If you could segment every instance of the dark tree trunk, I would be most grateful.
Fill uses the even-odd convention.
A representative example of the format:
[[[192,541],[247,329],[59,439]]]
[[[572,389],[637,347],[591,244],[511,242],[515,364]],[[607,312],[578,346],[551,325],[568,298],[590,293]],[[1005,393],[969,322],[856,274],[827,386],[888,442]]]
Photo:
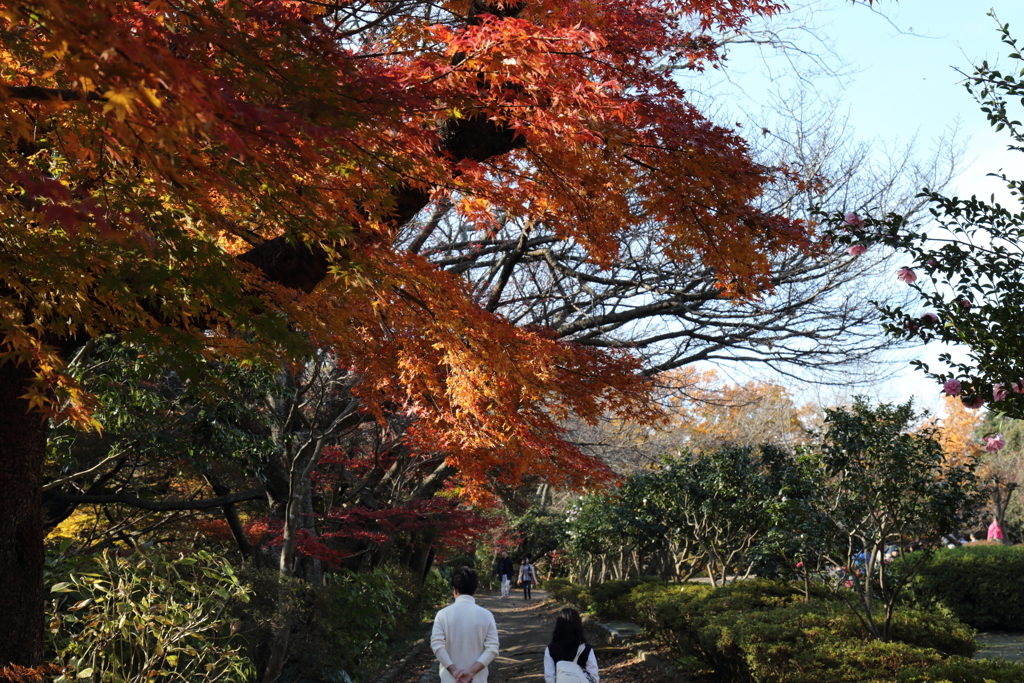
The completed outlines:
[[[30,412],[28,402],[22,398],[32,374],[27,364],[17,366],[12,362],[0,364],[0,587],[0,667],[10,663],[32,666],[42,663],[44,654],[43,537],[43,520],[41,495],[42,473],[46,444],[46,426],[37,412]]]
[[[412,556],[410,566],[414,574],[422,583],[425,579],[432,565],[434,557],[434,542],[436,538],[436,531],[431,530],[422,535]]]

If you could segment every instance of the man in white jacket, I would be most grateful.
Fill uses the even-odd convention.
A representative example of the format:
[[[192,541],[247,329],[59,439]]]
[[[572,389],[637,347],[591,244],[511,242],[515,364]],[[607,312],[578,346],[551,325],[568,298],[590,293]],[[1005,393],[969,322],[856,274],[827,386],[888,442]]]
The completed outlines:
[[[431,648],[440,663],[441,683],[486,683],[488,666],[498,654],[499,645],[496,625],[492,613],[476,604],[474,596],[478,585],[478,578],[474,569],[463,566],[452,575],[451,583],[455,599],[454,603],[440,610],[435,617],[431,638]]]

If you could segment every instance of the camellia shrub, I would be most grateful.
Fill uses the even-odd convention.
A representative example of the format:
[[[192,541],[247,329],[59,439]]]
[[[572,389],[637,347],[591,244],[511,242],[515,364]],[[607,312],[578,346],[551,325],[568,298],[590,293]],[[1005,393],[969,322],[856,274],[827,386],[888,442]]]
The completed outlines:
[[[591,598],[590,594],[586,588],[580,585],[573,583],[567,579],[559,578],[553,578],[545,581],[545,587],[551,597],[560,602],[567,603],[572,605],[582,612],[589,612],[591,604]]]
[[[658,585],[665,583],[657,577],[642,577],[640,578],[608,581],[591,587],[588,591],[590,602],[589,610],[600,618],[615,619],[628,619],[632,614],[630,596],[631,592],[639,586],[647,584]]]
[[[1024,546],[973,545],[937,551],[907,587],[903,602],[921,608],[935,608],[950,613],[960,620],[979,629],[1024,630]],[[893,570],[899,571],[900,564],[896,563]]]

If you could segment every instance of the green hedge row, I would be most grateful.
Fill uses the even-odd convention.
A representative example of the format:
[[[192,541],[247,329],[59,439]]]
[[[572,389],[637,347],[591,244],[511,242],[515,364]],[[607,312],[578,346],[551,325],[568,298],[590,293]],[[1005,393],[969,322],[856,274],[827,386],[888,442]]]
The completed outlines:
[[[999,661],[970,659],[975,650],[972,630],[953,618],[932,612],[904,610],[894,619],[892,642],[872,641],[857,616],[838,600],[823,591],[813,593],[810,602],[804,602],[801,590],[781,582],[744,581],[723,588],[655,583],[637,585],[623,598],[621,585],[583,589],[560,584],[552,594],[589,598],[589,605],[598,604],[593,595],[609,591],[617,595],[610,604],[628,605],[627,615],[668,646],[683,666],[695,670],[713,669],[721,678],[758,683],[928,683],[946,681],[953,683],[1024,683],[1024,666]]]
[[[664,581],[655,576],[629,579],[609,581],[586,588],[572,583],[565,579],[550,579],[545,582],[545,588],[554,599],[574,605],[583,612],[588,612],[605,619],[629,619],[633,615],[630,595],[633,590],[642,585],[665,585]]]
[[[938,551],[908,586],[904,599],[906,603],[919,608],[936,609],[953,615],[960,620],[978,629],[1024,630],[1024,546],[974,545]],[[898,571],[899,564],[893,567]]]

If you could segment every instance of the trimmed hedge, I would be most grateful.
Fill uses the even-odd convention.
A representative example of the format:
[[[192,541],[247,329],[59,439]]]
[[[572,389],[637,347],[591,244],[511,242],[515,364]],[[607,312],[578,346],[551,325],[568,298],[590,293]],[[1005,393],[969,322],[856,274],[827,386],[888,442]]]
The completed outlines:
[[[590,612],[600,618],[609,619],[631,619],[633,614],[631,592],[638,587],[644,585],[665,585],[664,581],[657,577],[646,576],[644,577],[609,581],[586,588],[564,579],[550,579],[545,582],[545,588],[554,599],[571,604],[582,612]]]
[[[551,597],[560,602],[567,603],[572,605],[582,612],[587,612],[590,608],[590,597],[585,587],[573,583],[566,579],[558,578],[553,578],[545,581],[545,588]]]
[[[769,581],[745,581],[717,589],[706,587],[642,587],[632,594],[637,619],[682,655],[695,655],[719,671],[739,680],[779,683],[894,681],[903,670],[932,668],[949,655],[971,656],[975,650],[971,630],[945,616],[907,611],[894,619],[892,643],[871,641],[859,620],[846,606],[823,591],[816,591],[811,602],[805,604],[800,590],[785,583]]]
[[[937,613],[903,610],[894,619],[891,643],[872,640],[855,614],[843,603],[820,588],[812,592],[812,600],[805,603],[800,589],[778,581],[743,581],[722,588],[652,583],[639,585],[626,596],[614,597],[613,602],[627,605],[632,619],[643,625],[648,632],[668,644],[680,661],[698,661],[705,670],[709,665],[721,678],[758,683],[927,683],[945,681],[953,683],[1024,683],[1024,666],[989,660],[970,660],[976,648],[972,630],[954,619]],[[622,586],[613,586],[607,592],[617,596]]]
[[[979,629],[1024,630],[1024,546],[972,545],[936,551],[934,555],[907,587],[904,602],[918,608],[939,610],[953,615],[960,620]],[[893,569],[898,571],[899,565],[895,564]]]

